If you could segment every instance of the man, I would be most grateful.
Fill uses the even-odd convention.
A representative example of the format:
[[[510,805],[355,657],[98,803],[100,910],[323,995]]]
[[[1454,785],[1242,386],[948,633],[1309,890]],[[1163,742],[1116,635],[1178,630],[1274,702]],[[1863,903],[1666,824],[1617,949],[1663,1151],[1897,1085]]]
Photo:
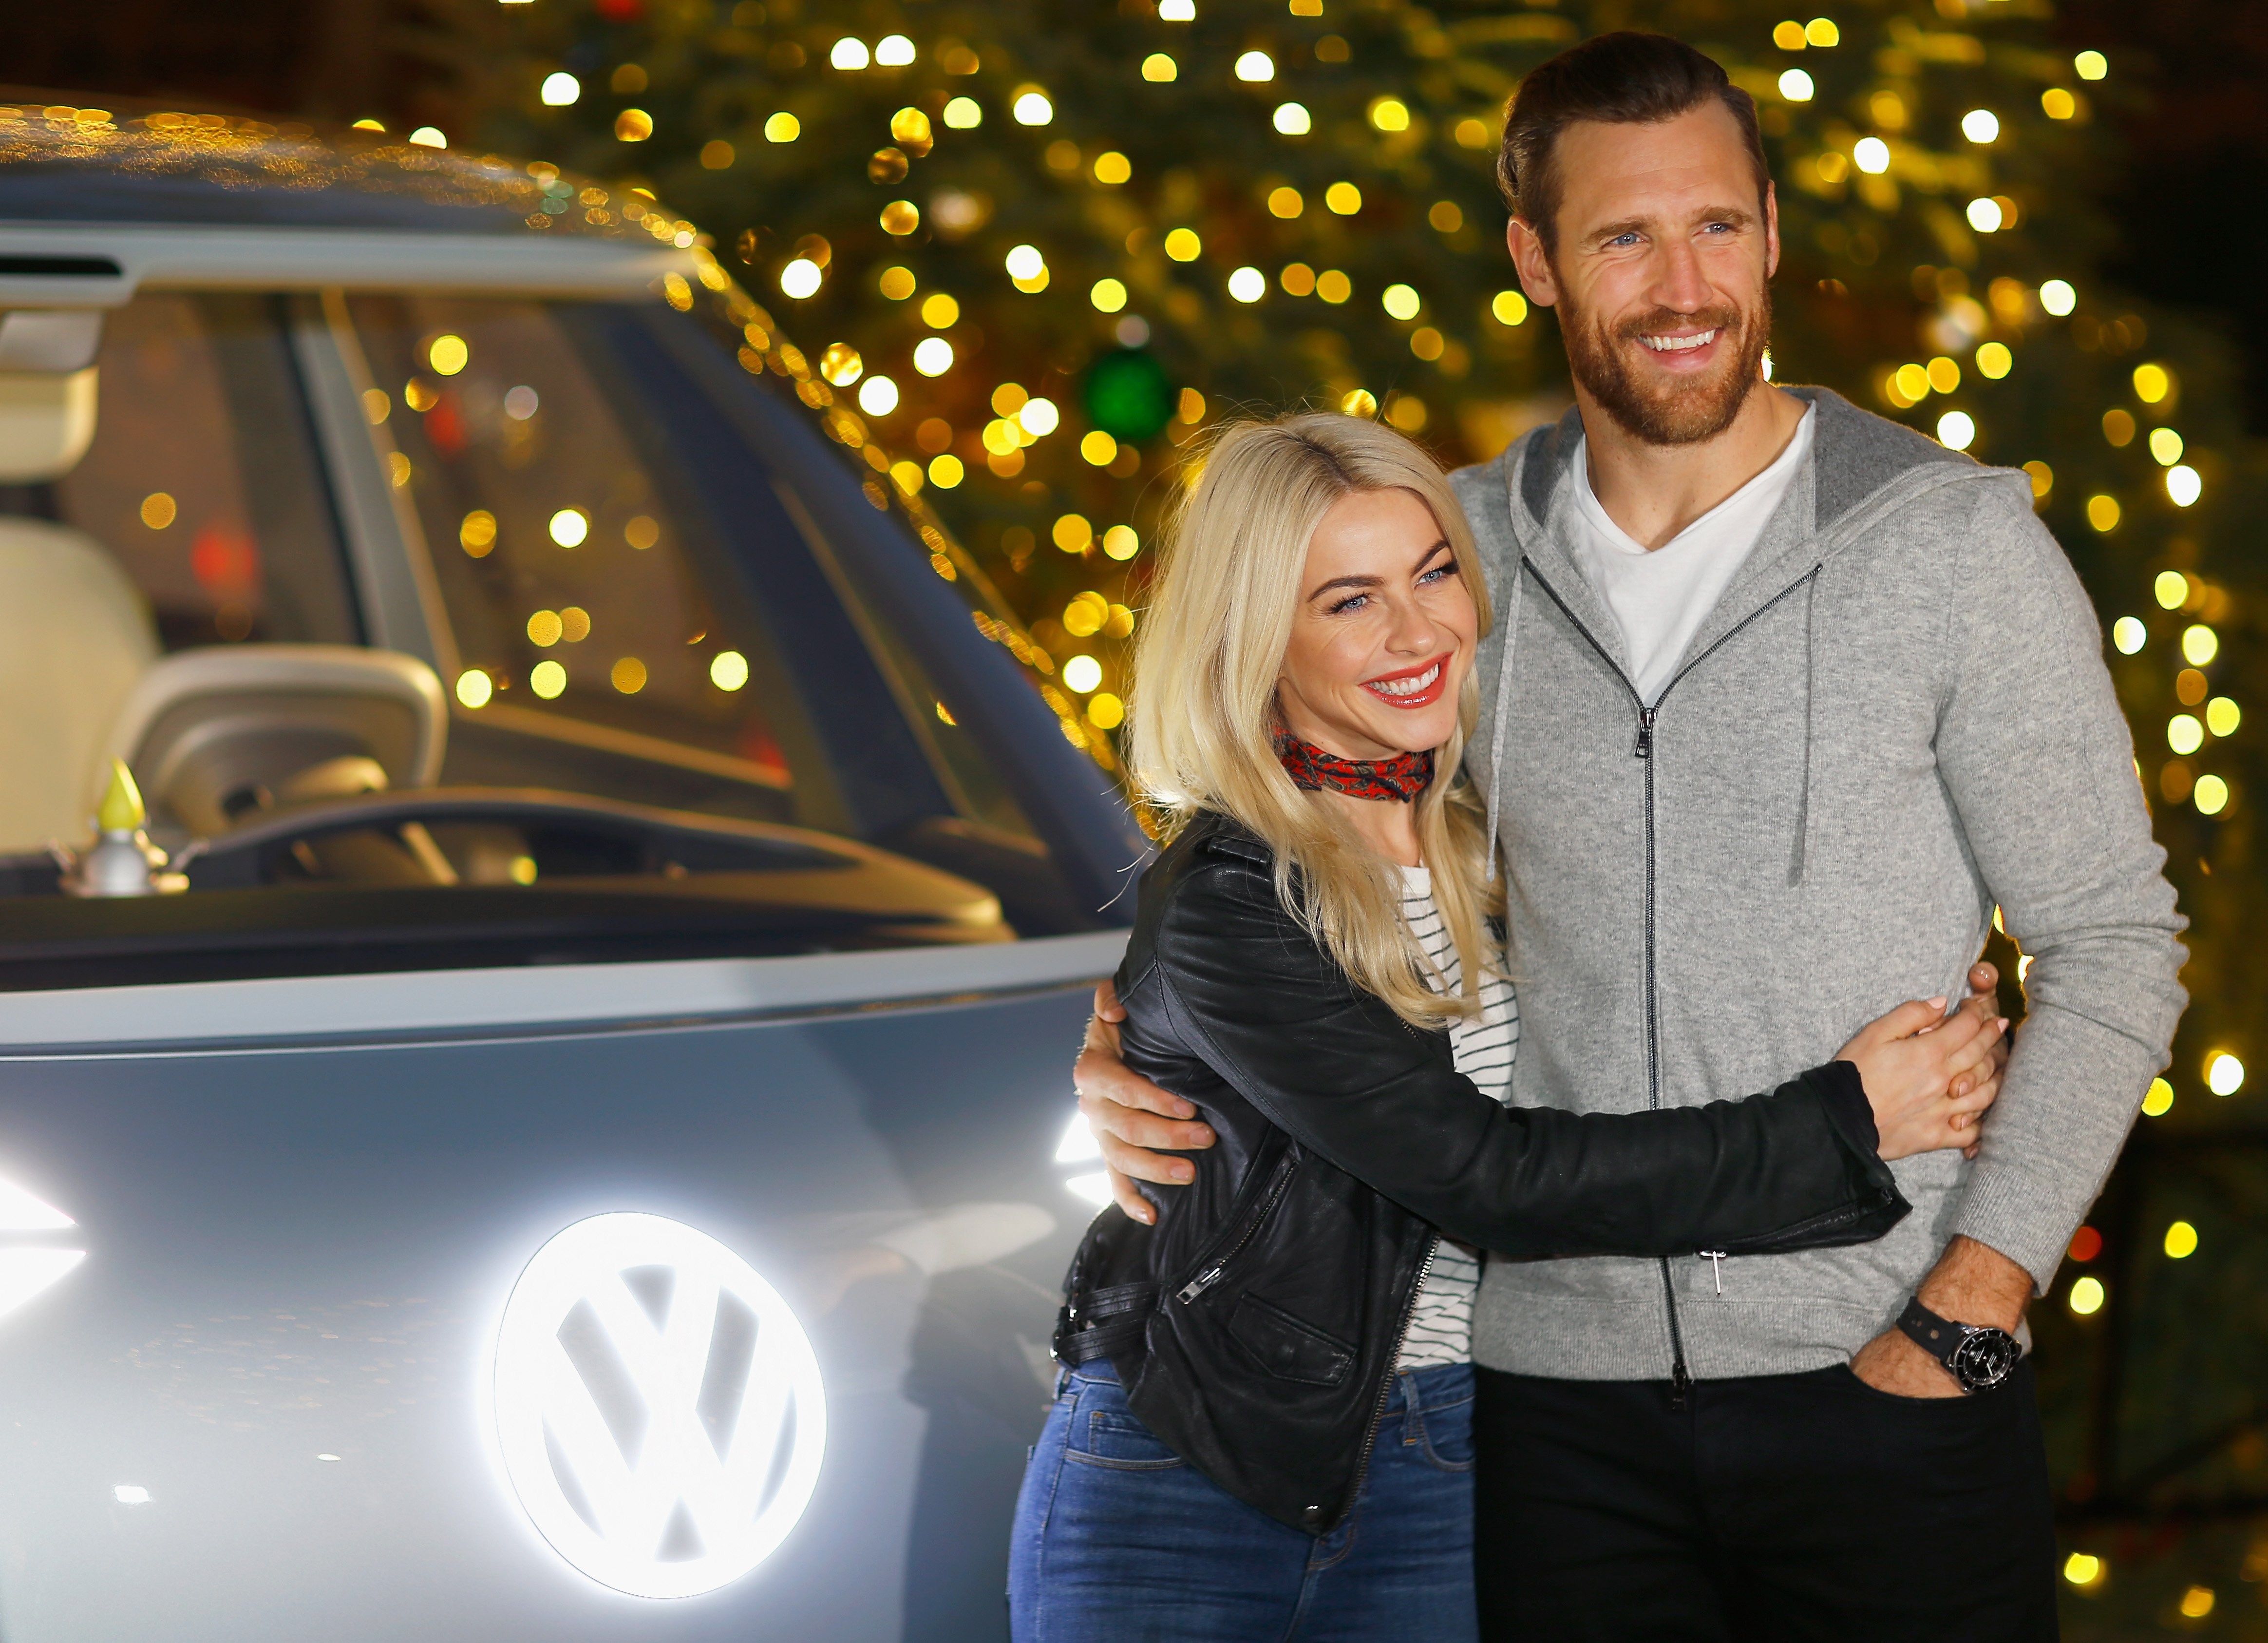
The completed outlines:
[[[1976,1163],[1940,1152],[1896,1167],[1916,1213],[1874,1245],[1784,1257],[1490,1263],[1477,1311],[1480,1591],[1489,1630],[1504,1638],[2019,1639],[2054,1636],[2053,1542],[2031,1371],[2012,1340],[2110,1167],[2184,1005],[2176,913],[2085,593],[2033,511],[2023,475],[1984,467],[1821,390],[1783,391],[1763,378],[1778,219],[1751,103],[1708,58],[1666,37],[1620,33],[1576,47],[1523,81],[1501,153],[1510,248],[1530,300],[1558,310],[1576,390],[1572,413],[1454,481],[1480,542],[1500,622],[1483,651],[1483,706],[1466,768],[1486,797],[1506,880],[1510,954],[1523,1022],[1513,1101],[1612,1112],[1761,1087],[1827,1052],[1889,1002],[1945,991],[1978,951],[1996,904],[2031,958],[2029,1017]],[[1099,1026],[1079,1065],[1083,1102],[1117,1169],[1168,1183],[1187,1165],[1142,1149],[1210,1144],[1192,1109],[1125,1072]]]

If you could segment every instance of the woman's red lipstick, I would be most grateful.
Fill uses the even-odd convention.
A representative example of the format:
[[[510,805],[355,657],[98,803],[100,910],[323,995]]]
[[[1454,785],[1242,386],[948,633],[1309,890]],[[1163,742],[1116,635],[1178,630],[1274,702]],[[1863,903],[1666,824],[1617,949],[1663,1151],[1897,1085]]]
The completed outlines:
[[[1364,688],[1384,704],[1401,710],[1413,710],[1430,706],[1440,699],[1448,682],[1447,664],[1454,652],[1446,652],[1429,662],[1397,672],[1383,674],[1364,682]],[[1410,689],[1411,682],[1422,681],[1423,684]],[[1382,687],[1403,686],[1399,691]]]

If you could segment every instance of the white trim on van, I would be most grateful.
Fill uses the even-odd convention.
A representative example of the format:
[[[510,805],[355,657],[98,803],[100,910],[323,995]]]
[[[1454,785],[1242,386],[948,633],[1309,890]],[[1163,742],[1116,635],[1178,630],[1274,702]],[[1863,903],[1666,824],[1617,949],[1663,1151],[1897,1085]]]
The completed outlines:
[[[700,1024],[779,1014],[818,1013],[881,1005],[909,1005],[1093,984],[1116,969],[1127,938],[1123,930],[999,943],[760,959],[666,961],[277,978],[0,993],[0,1061],[62,1055],[365,1041],[520,1035],[529,1032]]]
[[[696,278],[696,262],[689,250],[586,238],[402,232],[355,228],[0,222],[0,256],[107,259],[118,264],[118,274],[0,274],[0,307],[115,307],[143,288],[276,291],[321,289],[481,292],[504,291],[526,297],[606,298],[644,294],[667,272]]]

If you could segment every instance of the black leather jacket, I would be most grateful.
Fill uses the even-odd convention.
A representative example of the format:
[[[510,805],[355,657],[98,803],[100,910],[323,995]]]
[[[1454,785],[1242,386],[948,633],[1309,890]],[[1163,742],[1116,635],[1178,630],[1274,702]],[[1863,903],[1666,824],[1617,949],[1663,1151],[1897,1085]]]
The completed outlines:
[[[1320,1536],[1339,1524],[1358,1495],[1417,1289],[1442,1233],[1510,1256],[1780,1252],[1878,1238],[1909,1211],[1877,1149],[1874,1123],[1854,1066],[1837,1061],[1748,1100],[1613,1116],[1502,1107],[1455,1072],[1447,1033],[1415,1030],[1351,982],[1278,901],[1267,848],[1232,822],[1207,816],[1192,823],[1147,871],[1116,990],[1128,1012],[1122,1051],[1129,1066],[1197,1104],[1219,1137],[1186,1188],[1145,1190],[1159,1212],[1154,1228],[1106,1208],[1073,1258],[1054,1345],[1064,1362],[1111,1359],[1134,1411],[1161,1440],[1229,1492],[1283,1523]]]

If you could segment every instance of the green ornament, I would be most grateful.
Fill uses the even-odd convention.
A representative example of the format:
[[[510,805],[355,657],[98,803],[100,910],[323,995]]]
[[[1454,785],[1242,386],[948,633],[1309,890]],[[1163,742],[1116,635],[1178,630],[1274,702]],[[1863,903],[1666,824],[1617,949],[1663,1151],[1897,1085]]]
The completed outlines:
[[[1174,408],[1174,392],[1161,366],[1146,349],[1122,349],[1100,357],[1089,370],[1085,387],[1085,401],[1090,422],[1122,442],[1138,443],[1152,438],[1165,427]]]

